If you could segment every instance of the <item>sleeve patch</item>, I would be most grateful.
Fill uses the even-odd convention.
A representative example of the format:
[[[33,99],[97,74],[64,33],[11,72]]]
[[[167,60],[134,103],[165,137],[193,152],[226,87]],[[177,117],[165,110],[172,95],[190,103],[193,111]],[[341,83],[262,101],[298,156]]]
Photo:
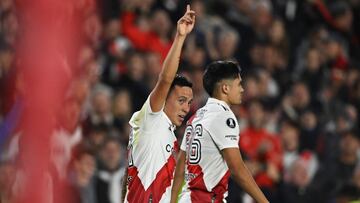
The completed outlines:
[[[227,126],[231,128],[235,128],[236,124],[235,120],[232,118],[228,118],[226,121]]]

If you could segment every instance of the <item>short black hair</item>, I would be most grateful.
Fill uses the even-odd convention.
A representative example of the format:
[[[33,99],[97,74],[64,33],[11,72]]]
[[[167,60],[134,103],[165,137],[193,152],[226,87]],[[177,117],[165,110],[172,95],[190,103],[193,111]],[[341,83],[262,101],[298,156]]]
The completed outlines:
[[[237,79],[241,71],[241,69],[238,63],[234,61],[214,61],[207,66],[205,72],[203,76],[203,84],[204,88],[210,96],[213,96],[213,94],[216,84],[220,81],[224,79]]]
[[[185,87],[189,87],[192,88],[193,84],[185,77],[181,75],[177,74],[176,75],[172,83],[170,88],[169,93],[173,90],[175,86]]]

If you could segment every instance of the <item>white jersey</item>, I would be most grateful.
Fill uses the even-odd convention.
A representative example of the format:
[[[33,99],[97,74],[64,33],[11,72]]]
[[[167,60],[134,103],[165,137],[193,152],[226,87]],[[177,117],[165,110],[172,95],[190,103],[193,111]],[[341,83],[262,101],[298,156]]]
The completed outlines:
[[[132,131],[129,139],[128,154],[129,165],[128,169],[127,190],[125,202],[135,203],[142,202],[169,202],[171,195],[171,188],[176,162],[174,154],[178,147],[177,144],[177,140],[173,131],[175,127],[162,109],[160,112],[152,112],[150,105],[150,99],[148,98],[140,111],[134,113],[129,123],[132,127]]]
[[[224,202],[227,195],[228,187],[228,181],[230,173],[225,160],[222,156],[221,151],[226,148],[238,148],[239,132],[239,127],[235,116],[229,107],[225,102],[213,98],[209,98],[205,106],[198,110],[194,116],[189,120],[187,126],[181,146],[181,150],[186,151],[185,185],[183,186],[178,202]]]

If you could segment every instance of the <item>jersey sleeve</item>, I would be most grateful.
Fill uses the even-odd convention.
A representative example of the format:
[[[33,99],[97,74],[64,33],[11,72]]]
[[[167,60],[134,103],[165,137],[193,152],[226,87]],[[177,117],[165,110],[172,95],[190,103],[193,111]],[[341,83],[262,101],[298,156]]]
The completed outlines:
[[[185,134],[182,140],[180,148],[182,151],[186,151],[186,137]]]
[[[192,133],[192,126],[190,125],[188,125],[185,130],[182,140],[181,144],[180,149],[184,151],[188,151],[186,150],[187,144],[188,142]]]
[[[152,127],[156,126],[157,120],[160,118],[161,114],[163,111],[164,105],[161,110],[157,112],[153,112],[150,105],[150,95],[142,107],[140,111],[134,113],[129,123],[130,124],[132,128],[136,129],[139,128],[143,128],[143,130],[147,131],[151,129]]]
[[[205,126],[205,130],[207,130],[215,144],[217,145],[220,150],[227,148],[239,148],[238,144],[239,138],[239,126],[236,118],[231,112],[227,111],[223,112],[219,112],[212,114],[214,115],[209,115],[207,125]]]

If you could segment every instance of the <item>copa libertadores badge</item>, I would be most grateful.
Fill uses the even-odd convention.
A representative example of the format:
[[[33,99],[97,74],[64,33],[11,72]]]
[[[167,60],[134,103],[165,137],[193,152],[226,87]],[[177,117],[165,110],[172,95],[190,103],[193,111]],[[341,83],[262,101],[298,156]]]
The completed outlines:
[[[229,117],[226,121],[227,126],[229,126],[231,128],[235,128],[236,124],[234,119],[230,118]]]

